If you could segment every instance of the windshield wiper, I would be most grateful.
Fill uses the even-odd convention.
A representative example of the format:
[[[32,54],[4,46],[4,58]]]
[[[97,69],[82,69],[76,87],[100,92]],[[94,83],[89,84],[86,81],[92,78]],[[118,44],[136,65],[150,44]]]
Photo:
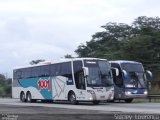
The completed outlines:
[[[140,83],[140,85],[142,89],[144,87],[142,83],[140,81],[138,76],[137,74],[139,85]]]
[[[136,78],[135,80],[140,84],[141,88],[143,88],[144,87],[140,81],[138,76],[136,72],[133,72]],[[138,86],[137,85],[137,87],[138,87]]]

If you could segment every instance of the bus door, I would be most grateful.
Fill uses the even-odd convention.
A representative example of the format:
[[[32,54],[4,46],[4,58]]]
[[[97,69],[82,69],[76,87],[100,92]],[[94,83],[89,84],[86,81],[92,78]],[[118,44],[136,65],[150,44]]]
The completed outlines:
[[[114,85],[114,92],[115,90],[114,95],[114,99],[123,99],[124,95],[123,91],[124,91],[123,76],[123,74],[119,65],[120,64],[114,63],[111,64],[113,68],[117,68],[119,71],[118,77],[115,72],[114,73],[112,68],[112,70]]]
[[[73,61],[73,65],[74,75],[75,85],[77,90],[76,91],[76,96],[77,100],[85,100],[86,98],[86,84],[84,74],[82,61],[80,60],[78,61]]]

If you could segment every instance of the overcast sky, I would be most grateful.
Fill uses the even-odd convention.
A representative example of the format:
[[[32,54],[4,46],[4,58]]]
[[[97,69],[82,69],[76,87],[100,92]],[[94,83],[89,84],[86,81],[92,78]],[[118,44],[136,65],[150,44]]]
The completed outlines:
[[[41,59],[52,60],[58,60],[65,55],[68,54],[76,55],[74,52],[78,45],[87,41],[91,40],[91,36],[96,32],[104,30],[99,27],[104,25],[108,22],[112,22],[125,23],[130,24],[133,20],[139,16],[146,16],[151,17],[160,16],[160,0],[0,0],[0,64],[0,73],[6,73],[10,76],[12,75],[12,71],[14,67],[19,66],[28,65],[31,60]]]

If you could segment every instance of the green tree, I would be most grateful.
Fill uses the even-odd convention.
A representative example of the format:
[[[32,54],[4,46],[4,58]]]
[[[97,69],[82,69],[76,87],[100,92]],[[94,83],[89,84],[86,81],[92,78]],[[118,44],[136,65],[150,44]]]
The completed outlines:
[[[12,88],[12,79],[11,78],[7,78],[2,74],[0,74],[0,97],[11,97],[11,93],[13,92],[11,92]]]
[[[34,65],[40,63],[40,62],[44,62],[46,60],[42,59],[37,59],[39,60],[32,60],[30,63],[30,65]]]
[[[123,41],[126,40],[127,37],[131,36],[132,32],[132,27],[126,24],[120,23],[112,23],[110,22],[103,26],[100,27],[104,28],[104,31],[95,33],[96,34],[92,35],[92,40],[88,42],[86,42],[86,45],[82,44],[79,46],[78,47],[77,51],[76,49],[75,51],[78,55],[80,57],[100,57],[104,58],[115,59],[121,57],[121,51],[118,51],[121,49]]]
[[[160,18],[158,17],[151,17],[141,16],[136,19],[135,19],[131,25],[129,25],[122,23],[114,23],[110,22],[103,26],[100,26],[105,30],[101,32],[96,32],[93,36],[92,34],[92,39],[84,44],[80,44],[76,50],[75,51],[78,55],[80,57],[97,57],[111,59],[111,60],[122,59],[133,60],[142,62],[145,66],[146,67],[153,69],[155,68],[160,69]]]
[[[5,83],[6,78],[5,77],[3,74],[0,74],[0,84],[2,87]]]
[[[68,58],[75,58],[71,55],[69,54],[67,54],[63,57]]]

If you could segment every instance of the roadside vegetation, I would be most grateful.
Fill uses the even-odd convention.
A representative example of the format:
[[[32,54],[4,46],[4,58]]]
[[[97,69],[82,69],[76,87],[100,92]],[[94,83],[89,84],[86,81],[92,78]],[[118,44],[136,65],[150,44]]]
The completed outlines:
[[[75,51],[78,55],[78,57],[92,57],[105,58],[109,60],[128,60],[137,61],[143,63],[143,64],[147,70],[148,69],[152,71],[154,75],[154,80],[156,80],[160,81],[160,18],[158,17],[151,17],[141,16],[137,18],[130,25],[123,23],[119,23],[111,22],[104,24],[106,25],[101,26],[103,29],[103,31],[97,32],[96,33],[92,35],[92,39],[91,40],[81,44],[78,47]]]
[[[6,78],[6,76],[2,74],[0,74],[0,97],[11,97],[11,95],[12,91],[11,93],[12,87],[12,79],[10,78]]]

